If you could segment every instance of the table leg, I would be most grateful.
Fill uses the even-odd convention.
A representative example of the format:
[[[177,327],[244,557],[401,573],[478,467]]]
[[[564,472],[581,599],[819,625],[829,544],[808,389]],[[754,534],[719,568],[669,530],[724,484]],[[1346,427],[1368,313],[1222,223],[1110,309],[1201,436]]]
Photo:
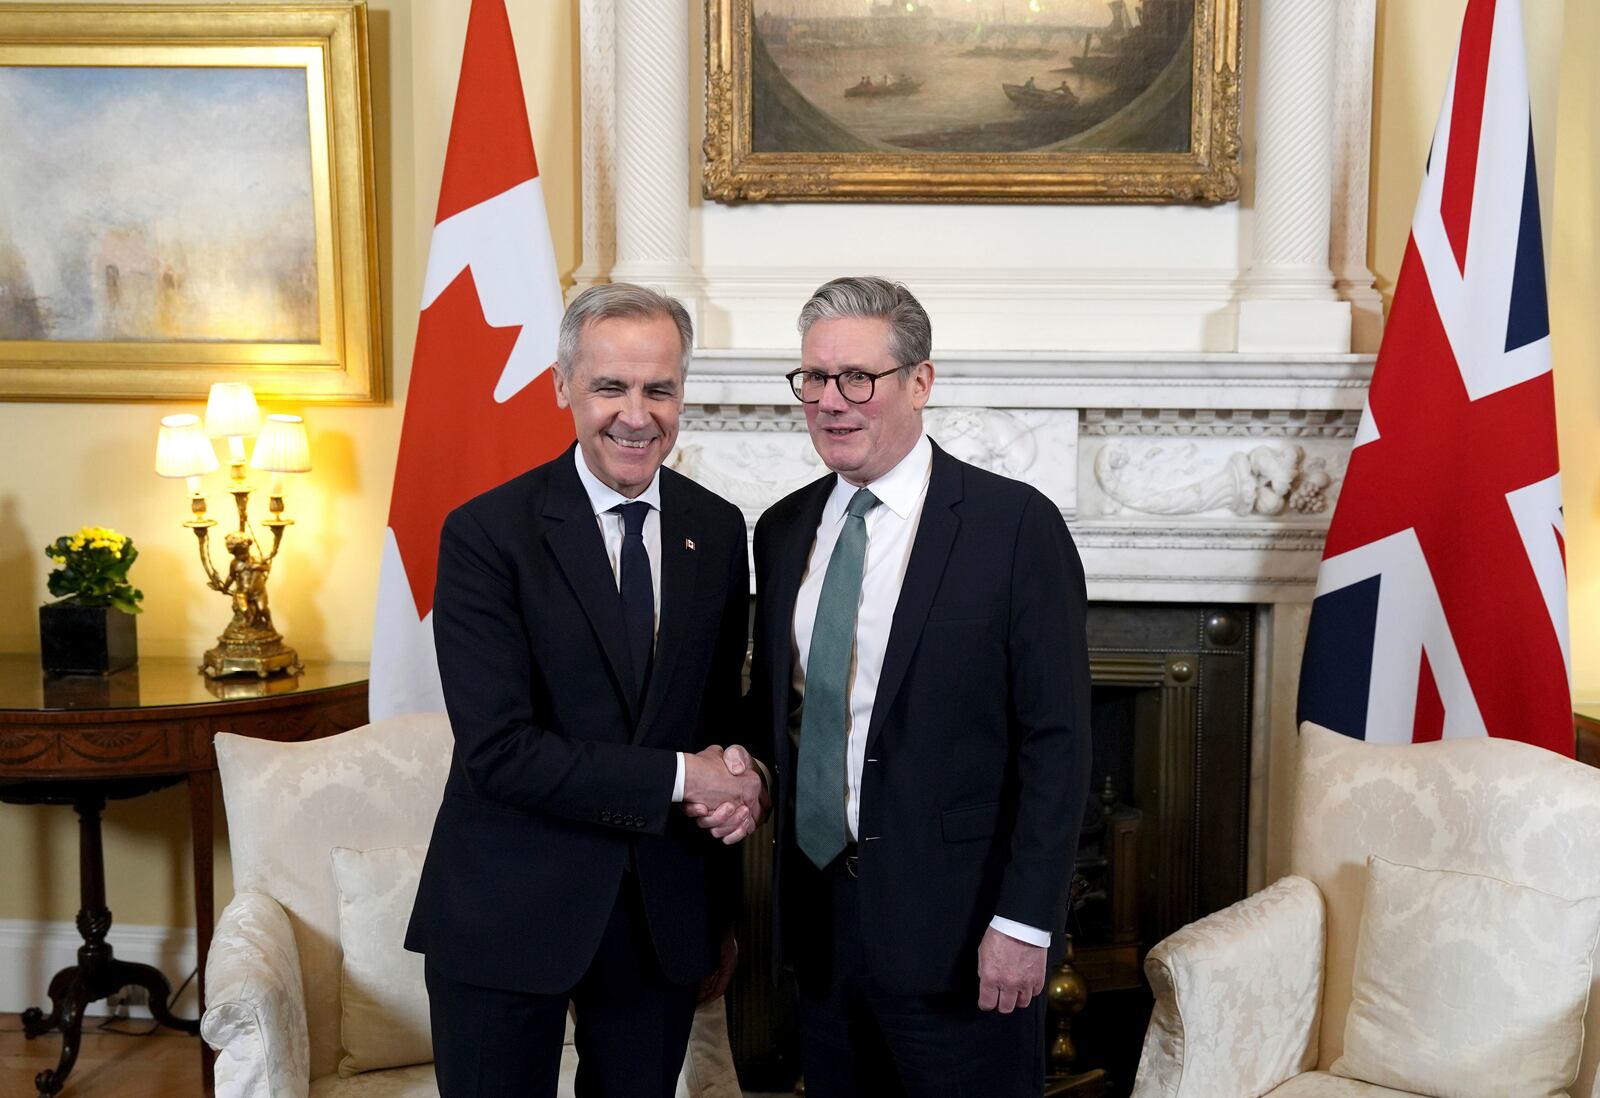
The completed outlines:
[[[209,769],[189,772],[187,779],[190,806],[195,892],[195,917],[197,952],[197,983],[199,1010],[203,1017],[206,1004],[205,971],[210,944],[214,931],[214,772]],[[203,1039],[200,1047],[202,1083],[205,1094],[210,1095],[214,1089],[214,1052]]]
[[[24,1034],[30,1039],[57,1029],[63,1034],[62,1050],[56,1068],[43,1070],[34,1079],[39,1098],[51,1098],[62,1090],[78,1056],[85,1006],[132,984],[147,989],[152,1015],[162,1024],[190,1033],[198,1033],[198,1022],[175,1018],[169,1011],[171,989],[163,974],[151,966],[116,960],[106,938],[112,923],[112,912],[106,907],[101,822],[105,797],[91,794],[73,803],[80,820],[80,909],[75,922],[84,942],[77,951],[78,964],[55,974],[48,991],[52,1006],[50,1015],[35,1007],[23,1013]]]

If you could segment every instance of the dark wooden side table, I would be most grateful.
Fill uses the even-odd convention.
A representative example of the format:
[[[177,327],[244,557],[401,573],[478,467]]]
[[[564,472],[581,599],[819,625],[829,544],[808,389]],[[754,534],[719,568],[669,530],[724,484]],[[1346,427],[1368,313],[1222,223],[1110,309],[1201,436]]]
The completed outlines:
[[[1576,759],[1591,766],[1600,766],[1600,702],[1582,702],[1574,704],[1574,718],[1576,738]]]
[[[45,676],[35,655],[0,655],[0,802],[72,804],[80,820],[80,907],[76,923],[83,940],[76,965],[57,973],[48,987],[51,1010],[30,1009],[23,1018],[29,1039],[57,1029],[64,1035],[59,1065],[35,1078],[40,1098],[58,1095],[77,1057],[84,1007],[129,985],[146,988],[153,1016],[162,1024],[196,1034],[200,1023],[170,1014],[170,984],[151,966],[116,960],[107,937],[112,925],[105,892],[100,816],[107,800],[137,796],[181,782],[187,782],[193,849],[199,1001],[204,1010],[204,971],[213,928],[213,810],[216,764],[211,740],[220,731],[280,741],[301,741],[335,734],[367,723],[367,664],[308,661],[300,676],[262,680],[246,677],[207,681],[189,658],[144,658],[134,667],[107,677]],[[210,1050],[202,1044],[203,1084],[211,1092]]]

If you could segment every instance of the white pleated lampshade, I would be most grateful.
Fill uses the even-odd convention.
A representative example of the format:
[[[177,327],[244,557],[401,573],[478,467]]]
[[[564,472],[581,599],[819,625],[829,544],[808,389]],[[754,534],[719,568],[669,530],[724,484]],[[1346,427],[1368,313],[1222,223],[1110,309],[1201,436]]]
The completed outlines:
[[[193,414],[179,414],[164,417],[161,422],[156,459],[156,471],[161,477],[178,478],[207,474],[216,470],[219,465],[212,443],[201,428],[199,417]]]
[[[212,385],[209,394],[205,416],[205,432],[210,438],[253,436],[260,431],[261,417],[254,393],[248,384],[240,382],[219,382]]]
[[[301,473],[311,471],[308,437],[302,417],[294,415],[273,414],[268,416],[261,429],[249,464],[251,468],[278,473]]]

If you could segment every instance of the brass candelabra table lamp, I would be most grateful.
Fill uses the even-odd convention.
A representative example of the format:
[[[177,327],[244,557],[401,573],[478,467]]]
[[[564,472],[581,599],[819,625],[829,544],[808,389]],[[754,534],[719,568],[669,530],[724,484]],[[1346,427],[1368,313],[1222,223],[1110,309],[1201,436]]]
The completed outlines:
[[[187,414],[164,417],[157,447],[156,472],[163,477],[187,479],[192,517],[184,523],[196,536],[200,561],[210,588],[231,598],[232,617],[214,647],[204,653],[200,669],[209,678],[251,673],[261,678],[280,673],[297,674],[303,669],[299,657],[273,625],[268,601],[268,580],[286,528],[294,523],[284,515],[283,476],[310,471],[309,445],[302,418],[294,415],[269,415],[263,421],[252,390],[245,383],[219,383],[212,386],[203,429],[198,415]],[[231,479],[227,489],[236,502],[238,527],[223,538],[229,559],[221,570],[213,563],[209,532],[218,522],[209,516],[200,478],[220,467],[212,444],[215,437],[228,439]],[[257,437],[247,467],[272,474],[268,518],[261,523],[270,534],[270,548],[261,543],[249,518],[249,499],[255,488],[246,478],[245,438]]]

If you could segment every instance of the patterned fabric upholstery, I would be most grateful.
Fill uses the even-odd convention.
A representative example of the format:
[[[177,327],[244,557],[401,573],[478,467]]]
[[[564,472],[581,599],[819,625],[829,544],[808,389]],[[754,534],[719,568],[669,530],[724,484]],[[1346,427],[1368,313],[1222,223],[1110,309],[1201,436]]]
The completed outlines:
[[[208,1006],[202,1020],[202,1037],[218,1051],[214,1073],[217,1094],[245,1098],[304,1098],[310,1077],[310,1051],[299,960],[288,916],[274,899],[258,892],[237,893],[218,921],[208,955],[206,974]]]
[[[454,743],[443,714],[393,718],[334,736],[302,743],[278,743],[221,733],[215,741],[231,842],[235,895],[220,918],[207,963],[208,1008],[201,1029],[217,1051],[216,1098],[384,1098],[437,1097],[431,1065],[371,1072],[345,1079],[335,1073],[341,1054],[340,958],[338,899],[329,852],[336,846],[358,850],[427,844],[440,801]],[[737,1098],[739,1093],[727,1040],[725,1015],[718,1004],[697,1014],[679,1094],[683,1098]],[[560,1093],[570,1095],[574,1060],[569,1033]]]
[[[1303,729],[1290,868],[1318,884],[1328,907],[1328,942],[1318,1068],[1325,1070],[1342,1054],[1369,853],[1402,864],[1483,874],[1574,899],[1600,895],[1600,771],[1535,747],[1511,741],[1476,738],[1413,746],[1370,745],[1309,724]],[[1600,997],[1591,995],[1576,1094],[1591,1094],[1600,1057]]]
[[[288,915],[300,961],[310,1053],[310,1079],[335,1072],[340,1056],[340,952],[338,940],[338,901],[329,854],[335,845],[358,850],[428,843],[442,794],[454,742],[443,714],[399,717],[327,738],[299,743],[281,743],[228,734],[217,735],[215,743],[229,830],[235,893],[259,892],[273,897]]]
[[[1309,724],[1300,733],[1290,871],[1314,884],[1325,902],[1326,939],[1315,1066],[1323,1072],[1341,1055],[1370,853],[1402,864],[1483,874],[1572,898],[1600,895],[1600,772],[1539,748],[1504,740],[1473,739],[1404,746],[1370,745]],[[1151,973],[1163,1032],[1148,1036],[1134,1093],[1137,1098],[1254,1098],[1256,1091],[1215,1089],[1203,1078],[1191,1083],[1189,1062],[1195,1042],[1171,1039],[1171,1019],[1189,1020],[1240,1011],[1259,1013],[1248,997],[1187,1003],[1188,983]],[[1570,1093],[1597,1097],[1596,1068],[1600,1061],[1600,996],[1591,996],[1577,1081]],[[1329,1076],[1313,1075],[1287,1081],[1273,1096],[1381,1095],[1395,1092]],[[1190,964],[1183,937],[1188,927],[1151,953],[1168,972],[1183,971]],[[1216,1053],[1256,1060],[1256,1043],[1293,1042],[1286,1036],[1235,1034],[1243,1045]],[[1274,928],[1264,942],[1292,932]],[[1280,916],[1268,910],[1261,913],[1275,923]],[[1300,1023],[1297,1016],[1285,1020],[1289,1029]]]
[[[331,852],[333,873],[339,898],[339,933],[343,956],[341,976],[341,1038],[345,1053],[338,1066],[339,1074],[349,1076],[372,1070],[429,1063],[434,1059],[423,956],[405,950],[403,944],[428,848],[421,844],[356,851],[336,846]]]
[[[1374,855],[1370,859],[1343,1053],[1330,1069],[1334,1074],[1450,1098],[1566,1098],[1578,1066],[1596,942],[1600,935],[1600,897],[1569,901],[1529,887],[1481,875],[1398,865]]]
[[[1299,1075],[1270,1092],[1270,1098],[1416,1098],[1408,1093],[1351,1079],[1342,1078],[1320,1071],[1314,1071]]]
[[[1324,930],[1322,899],[1314,885],[1302,878],[1288,877],[1239,903],[1181,929],[1151,950],[1144,965],[1158,1000],[1146,1035],[1139,1076],[1140,1094],[1152,1098],[1193,1098],[1212,1095],[1257,1096],[1314,1064]]]
[[[439,1098],[433,1067],[429,1064],[405,1068],[368,1072],[349,1077],[342,1077],[336,1074],[323,1077],[310,1086],[309,1098]],[[572,1071],[564,1063],[563,1082],[569,1094]]]

